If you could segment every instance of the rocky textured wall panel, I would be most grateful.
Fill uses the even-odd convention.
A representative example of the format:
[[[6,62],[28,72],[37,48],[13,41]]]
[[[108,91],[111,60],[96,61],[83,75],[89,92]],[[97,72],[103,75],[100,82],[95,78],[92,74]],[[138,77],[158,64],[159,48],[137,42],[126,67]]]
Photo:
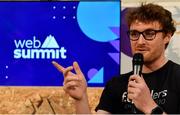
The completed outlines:
[[[62,87],[0,87],[0,114],[70,114],[68,113],[72,114],[75,113],[75,107],[74,109],[73,99],[68,96],[63,90]],[[90,105],[89,105],[92,112],[92,113],[96,112],[94,110],[99,101],[99,98],[101,95],[103,88],[88,88],[87,93],[88,91],[89,101]]]

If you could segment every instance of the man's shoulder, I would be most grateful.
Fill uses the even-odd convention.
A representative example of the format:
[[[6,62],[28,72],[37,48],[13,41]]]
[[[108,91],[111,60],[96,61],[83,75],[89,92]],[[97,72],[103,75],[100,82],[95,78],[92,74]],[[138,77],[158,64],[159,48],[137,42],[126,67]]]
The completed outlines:
[[[170,60],[169,61],[169,67],[178,72],[180,72],[180,64],[177,63]]]
[[[179,68],[180,68],[180,64],[177,63],[171,60],[169,60],[169,62],[170,64]]]
[[[133,74],[133,71],[126,73],[120,75],[121,78],[128,77],[129,79],[129,76]]]

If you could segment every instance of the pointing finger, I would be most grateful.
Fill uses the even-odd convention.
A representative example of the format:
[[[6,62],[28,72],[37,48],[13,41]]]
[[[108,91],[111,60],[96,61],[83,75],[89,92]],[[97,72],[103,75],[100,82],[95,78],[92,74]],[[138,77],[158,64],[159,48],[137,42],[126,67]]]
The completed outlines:
[[[63,73],[63,72],[65,69],[65,68],[56,62],[54,61],[52,61],[52,63],[58,70],[59,71]]]

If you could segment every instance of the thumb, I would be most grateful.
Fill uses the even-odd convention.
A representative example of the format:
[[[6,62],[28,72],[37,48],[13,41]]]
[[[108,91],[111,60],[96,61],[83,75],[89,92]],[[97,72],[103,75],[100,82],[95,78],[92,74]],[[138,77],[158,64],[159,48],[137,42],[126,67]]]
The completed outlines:
[[[73,62],[73,66],[75,71],[78,75],[82,75],[82,72],[77,62]]]

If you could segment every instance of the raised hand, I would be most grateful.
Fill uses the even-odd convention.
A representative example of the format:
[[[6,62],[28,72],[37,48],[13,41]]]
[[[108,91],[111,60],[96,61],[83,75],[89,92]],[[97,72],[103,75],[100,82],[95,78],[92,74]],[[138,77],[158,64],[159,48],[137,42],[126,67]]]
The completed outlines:
[[[70,67],[65,68],[56,62],[54,60],[52,63],[62,74],[63,72],[64,80],[63,85],[64,91],[70,95],[70,96],[76,100],[80,100],[86,95],[87,83],[85,78],[77,62],[75,62],[74,61],[73,66],[68,66]],[[71,72],[71,70],[75,69],[75,73]]]

